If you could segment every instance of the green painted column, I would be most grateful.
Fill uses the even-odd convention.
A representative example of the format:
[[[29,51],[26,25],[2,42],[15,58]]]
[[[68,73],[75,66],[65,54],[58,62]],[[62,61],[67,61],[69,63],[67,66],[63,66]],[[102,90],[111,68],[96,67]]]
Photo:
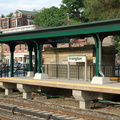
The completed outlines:
[[[42,65],[42,45],[38,42],[35,41],[37,50],[37,73],[42,73],[41,67]]]
[[[102,40],[103,40],[105,36],[100,37],[102,36],[99,34],[95,34],[94,36],[96,51],[96,76],[99,76],[104,77],[104,75],[102,71],[102,56],[101,58],[102,54]]]
[[[99,43],[97,39],[95,38],[94,37],[95,42],[96,54],[96,67],[95,76],[100,76],[99,71]]]
[[[34,59],[35,63],[34,68],[34,73],[38,72],[37,71],[38,62],[37,57],[37,50],[35,46],[34,50],[35,54],[35,61]]]
[[[14,52],[15,46],[13,45],[9,45],[10,49],[10,77],[13,77],[14,76],[13,71],[14,73]]]
[[[29,57],[29,66],[28,71],[33,71],[32,56],[32,51],[33,49],[32,44],[28,44]]]
[[[42,52],[41,48],[42,50],[42,45],[38,45],[37,53],[38,61],[38,71],[36,72],[41,73],[42,73],[41,66],[42,66],[41,62],[42,64],[41,60],[42,62]]]

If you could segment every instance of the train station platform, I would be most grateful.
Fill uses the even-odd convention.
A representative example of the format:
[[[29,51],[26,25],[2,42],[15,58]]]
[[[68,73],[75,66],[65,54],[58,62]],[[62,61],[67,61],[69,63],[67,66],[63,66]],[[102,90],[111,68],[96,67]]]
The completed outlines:
[[[91,84],[91,81],[77,80],[58,79],[44,79],[40,80],[34,79],[31,77],[3,77],[1,78],[0,79],[0,87],[4,89],[5,89],[5,94],[8,95],[11,93],[11,89],[16,88],[20,91],[23,92],[23,98],[28,99],[30,98],[31,92],[36,91],[42,87],[56,88],[61,88],[68,89],[72,90],[72,93],[75,98],[75,99],[80,101],[80,108],[89,108],[89,102],[90,100],[99,99],[106,99],[112,96],[112,94],[120,94],[120,83],[118,82],[111,82],[108,84],[99,85],[97,84]]]

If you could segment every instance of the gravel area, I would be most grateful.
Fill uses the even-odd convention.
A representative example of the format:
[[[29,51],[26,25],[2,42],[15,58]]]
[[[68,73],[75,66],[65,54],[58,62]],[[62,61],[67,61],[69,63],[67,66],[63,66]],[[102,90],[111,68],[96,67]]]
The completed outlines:
[[[79,105],[78,101],[77,101],[72,98],[48,98],[45,96],[44,96],[37,94],[33,94],[33,99],[31,100],[25,100],[22,98],[22,94],[18,94],[18,96],[16,92],[16,94],[8,96],[4,96],[3,94],[0,95],[0,99],[7,99],[16,101],[21,102],[32,104],[40,106],[43,106],[52,108],[56,108],[60,110],[61,109],[67,111],[71,111],[73,112],[87,115],[98,116],[102,118],[104,118],[110,120],[120,120],[120,106],[118,105],[110,105],[103,108],[102,107],[90,109],[91,110],[85,110],[79,109]],[[27,116],[22,116],[24,119],[20,119],[21,120],[26,120],[28,119],[26,117],[26,119],[24,118]],[[33,120],[34,119],[29,119],[27,120]],[[18,119],[16,119],[18,120],[20,120]],[[108,113],[110,114],[107,114]]]

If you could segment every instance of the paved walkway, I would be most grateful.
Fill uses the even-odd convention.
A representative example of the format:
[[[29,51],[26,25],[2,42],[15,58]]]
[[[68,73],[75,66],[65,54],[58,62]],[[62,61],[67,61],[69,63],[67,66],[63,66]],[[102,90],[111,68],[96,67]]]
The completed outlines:
[[[42,86],[47,87],[62,88],[76,90],[90,91],[97,92],[107,93],[120,94],[120,83],[118,82],[112,82],[108,84],[99,85],[97,84],[91,84],[91,82],[89,81],[79,80],[75,80],[59,79],[44,79],[40,80],[34,79],[31,77],[8,77],[10,78],[6,77],[2,77],[4,78],[0,78],[0,81],[3,82],[11,83],[20,84],[25,84],[29,85]]]

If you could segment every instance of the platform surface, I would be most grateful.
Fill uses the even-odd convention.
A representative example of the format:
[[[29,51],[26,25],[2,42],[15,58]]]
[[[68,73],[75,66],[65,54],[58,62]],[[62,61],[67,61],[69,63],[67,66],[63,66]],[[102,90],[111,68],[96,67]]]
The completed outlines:
[[[95,84],[91,84],[91,82],[90,81],[80,80],[75,80],[59,79],[44,79],[40,80],[34,79],[31,77],[2,77],[1,79],[0,77],[0,82],[5,82],[9,83],[22,84],[31,85],[40,86],[49,87],[58,88],[62,88],[76,90],[91,91],[96,92],[107,93],[116,94],[120,94],[120,82],[112,82],[108,84],[99,85]]]

